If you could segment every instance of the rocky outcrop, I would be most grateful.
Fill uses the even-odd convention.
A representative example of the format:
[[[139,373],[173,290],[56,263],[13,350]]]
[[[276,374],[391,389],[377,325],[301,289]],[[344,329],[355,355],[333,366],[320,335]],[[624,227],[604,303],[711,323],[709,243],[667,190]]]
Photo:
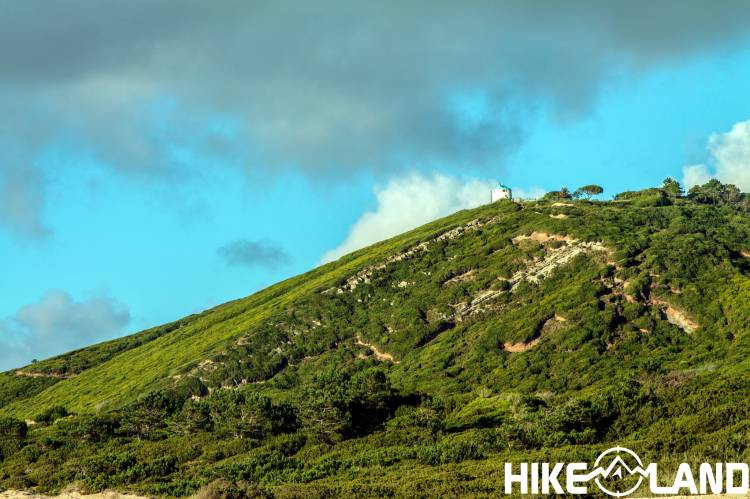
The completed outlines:
[[[575,258],[580,255],[592,252],[602,252],[609,255],[610,251],[603,243],[580,241],[568,235],[550,234],[539,232],[532,232],[531,234],[518,236],[512,239],[513,243],[517,245],[527,240],[534,241],[547,246],[547,256],[540,260],[530,262],[527,267],[518,271],[508,279],[504,279],[508,284],[498,289],[489,289],[481,291],[469,301],[454,306],[456,320],[460,322],[468,316],[483,311],[481,306],[504,293],[513,292],[522,281],[538,283],[550,275],[558,268],[570,262]],[[556,247],[548,244],[552,242],[563,243]]]
[[[350,292],[356,289],[359,285],[369,283],[375,274],[384,270],[391,264],[411,258],[416,255],[427,250],[430,245],[436,242],[440,242],[452,240],[462,236],[467,232],[474,231],[497,222],[499,220],[498,216],[487,219],[476,219],[447,231],[439,235],[428,241],[417,244],[402,252],[389,256],[382,262],[365,268],[350,277],[340,286],[336,288],[330,288],[322,292],[326,294],[334,292],[339,293]]]
[[[588,242],[580,241],[568,235],[562,235],[533,232],[532,234],[519,236],[513,239],[514,245],[526,240],[531,240],[544,244],[553,241],[563,243],[560,247],[548,248],[548,256],[540,261],[533,263],[528,267],[517,272],[509,280],[514,288],[522,281],[539,282],[553,273],[557,268],[568,263],[581,254],[592,252],[602,252],[609,253],[609,249],[603,244],[599,242]]]
[[[683,311],[675,307],[665,300],[653,299],[652,303],[660,308],[664,313],[668,322],[680,328],[690,335],[700,328],[700,324],[694,321]]]

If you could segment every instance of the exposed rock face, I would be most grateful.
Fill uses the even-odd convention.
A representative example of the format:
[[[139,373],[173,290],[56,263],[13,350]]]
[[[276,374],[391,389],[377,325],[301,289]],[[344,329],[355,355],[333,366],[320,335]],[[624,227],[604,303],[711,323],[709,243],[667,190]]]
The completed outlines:
[[[476,272],[474,269],[468,271],[457,275],[443,282],[443,286],[447,286],[453,284],[469,281],[473,279]]]
[[[663,300],[653,299],[652,303],[660,307],[664,313],[668,321],[672,324],[682,329],[689,334],[693,333],[700,328],[700,324],[699,324],[688,317],[685,312],[676,308],[669,303]]]
[[[579,255],[592,252],[603,252],[610,255],[610,249],[600,242],[590,242],[580,241],[570,236],[537,232],[533,232],[528,235],[521,235],[512,239],[513,243],[517,245],[528,239],[546,245],[551,242],[562,243],[559,247],[547,246],[547,256],[542,260],[531,262],[527,267],[516,272],[508,281],[511,293],[523,281],[538,283],[545,278],[551,275],[557,268],[570,262]],[[472,314],[481,311],[481,305],[509,291],[501,289],[488,289],[480,292],[469,302],[463,303],[456,307],[456,320],[460,321]]]
[[[569,236],[534,232],[532,234],[519,236],[513,239],[514,245],[526,240],[531,240],[544,244],[553,241],[565,243],[557,248],[549,248],[547,257],[540,261],[532,264],[528,268],[518,271],[510,280],[514,288],[521,282],[525,280],[536,283],[549,276],[559,267],[571,261],[579,255],[589,252],[596,251],[609,253],[609,249],[603,244],[599,242],[583,242]]]
[[[426,250],[431,243],[446,241],[455,239],[461,236],[468,231],[474,231],[497,222],[500,218],[495,217],[483,220],[481,219],[476,219],[454,228],[439,235],[429,241],[420,243],[402,252],[390,256],[384,262],[364,268],[349,278],[338,288],[330,288],[323,293],[329,293],[334,291],[338,293],[351,292],[359,285],[369,283],[376,273],[386,269],[390,264],[408,259]]]

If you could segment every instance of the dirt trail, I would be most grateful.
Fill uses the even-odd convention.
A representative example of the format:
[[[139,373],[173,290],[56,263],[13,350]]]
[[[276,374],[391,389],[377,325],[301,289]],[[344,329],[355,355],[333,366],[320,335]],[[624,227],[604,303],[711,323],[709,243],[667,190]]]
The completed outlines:
[[[67,379],[72,378],[76,376],[76,374],[72,374],[50,373],[40,372],[21,370],[17,370],[13,373],[17,376],[23,377],[40,378],[48,378]]]
[[[76,492],[64,492],[59,495],[53,496],[35,494],[30,492],[22,491],[9,490],[4,492],[0,492],[0,499],[48,499],[52,498],[59,499],[147,499],[146,497],[109,491],[101,493],[87,495]]]
[[[390,362],[394,364],[398,364],[401,362],[396,360],[391,354],[384,352],[380,351],[375,345],[364,342],[361,337],[357,334],[356,341],[357,345],[366,347],[371,350],[373,354],[378,360]]]
[[[554,316],[547,320],[541,329],[538,336],[528,342],[520,342],[516,343],[510,342],[505,342],[503,345],[504,350],[511,353],[520,353],[525,352],[533,348],[540,343],[542,339],[559,330],[564,327],[564,323],[568,322],[566,318],[556,313],[555,312]]]

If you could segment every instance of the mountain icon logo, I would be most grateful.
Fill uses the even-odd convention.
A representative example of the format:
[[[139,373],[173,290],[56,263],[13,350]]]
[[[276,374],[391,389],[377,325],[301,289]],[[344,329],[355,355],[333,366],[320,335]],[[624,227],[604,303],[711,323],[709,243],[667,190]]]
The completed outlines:
[[[603,493],[615,497],[622,497],[627,496],[636,491],[641,485],[643,480],[647,473],[639,456],[629,449],[622,447],[615,447],[602,452],[594,463],[594,469],[589,476],[595,479],[596,484]]]

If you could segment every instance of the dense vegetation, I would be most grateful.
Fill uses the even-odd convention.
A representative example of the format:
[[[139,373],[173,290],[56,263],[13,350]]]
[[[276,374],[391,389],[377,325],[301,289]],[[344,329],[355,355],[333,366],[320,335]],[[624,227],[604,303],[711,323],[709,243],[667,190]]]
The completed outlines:
[[[366,249],[250,296],[160,328],[74,352],[0,375],[0,487],[56,491],[70,484],[89,491],[113,488],[156,495],[186,496],[202,488],[206,496],[391,496],[494,495],[502,483],[502,463],[508,460],[591,460],[599,451],[619,443],[666,467],[677,461],[750,461],[750,363],[750,219],[748,195],[714,181],[685,193],[670,179],[662,187],[620,194],[610,203],[589,200],[602,190],[591,184],[572,193],[564,188],[532,203],[503,201],[454,215]]]

